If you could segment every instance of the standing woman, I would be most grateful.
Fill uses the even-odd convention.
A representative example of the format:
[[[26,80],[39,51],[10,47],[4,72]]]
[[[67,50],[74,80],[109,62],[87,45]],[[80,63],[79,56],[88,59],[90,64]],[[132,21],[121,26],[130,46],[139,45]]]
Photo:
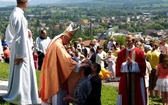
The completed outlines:
[[[9,79],[8,90],[7,94],[3,96],[3,99],[8,102],[13,104],[22,105],[35,104],[39,103],[38,92],[36,77],[33,59],[32,51],[28,36],[28,22],[24,16],[24,10],[26,9],[28,2],[28,0],[17,0],[17,7],[15,7],[9,18],[9,24],[6,32],[11,34],[6,34],[6,38],[8,43],[11,43],[10,48],[11,52],[10,61],[10,68]]]
[[[159,64],[158,65],[156,72],[156,74],[158,77],[156,84],[156,89],[161,92],[162,101],[163,105],[168,105],[168,54],[162,54],[159,56],[163,56],[162,57]]]

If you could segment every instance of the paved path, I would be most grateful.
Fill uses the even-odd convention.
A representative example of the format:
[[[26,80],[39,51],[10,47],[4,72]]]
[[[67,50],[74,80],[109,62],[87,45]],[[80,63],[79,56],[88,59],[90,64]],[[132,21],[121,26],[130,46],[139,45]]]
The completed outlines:
[[[6,93],[7,93],[7,91],[8,81],[4,81],[0,80],[0,96]]]

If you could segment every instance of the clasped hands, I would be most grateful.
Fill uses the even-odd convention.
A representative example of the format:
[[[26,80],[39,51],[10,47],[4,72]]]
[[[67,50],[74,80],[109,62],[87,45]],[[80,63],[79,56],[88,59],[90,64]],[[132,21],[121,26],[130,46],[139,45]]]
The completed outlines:
[[[128,56],[127,63],[130,64],[132,63],[132,59],[129,57]]]

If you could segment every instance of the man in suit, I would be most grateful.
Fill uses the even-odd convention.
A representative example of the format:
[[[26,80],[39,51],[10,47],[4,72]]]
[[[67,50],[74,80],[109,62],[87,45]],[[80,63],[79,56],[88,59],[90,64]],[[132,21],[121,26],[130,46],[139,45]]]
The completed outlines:
[[[100,64],[95,63],[91,65],[92,70],[90,78],[92,88],[91,92],[88,96],[86,101],[86,105],[101,105],[101,97],[100,99],[101,95],[101,85],[102,87],[101,79],[98,74],[99,74],[99,73],[101,69],[101,68]]]

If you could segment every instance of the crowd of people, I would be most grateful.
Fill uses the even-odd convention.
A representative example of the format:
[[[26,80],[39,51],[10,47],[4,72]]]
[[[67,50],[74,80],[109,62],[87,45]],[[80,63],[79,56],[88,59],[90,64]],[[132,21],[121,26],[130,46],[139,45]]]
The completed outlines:
[[[101,105],[101,92],[102,80],[109,82],[113,80],[119,80],[118,93],[116,105],[149,105],[148,97],[156,97],[161,95],[163,105],[168,105],[168,58],[168,46],[165,38],[160,41],[156,40],[152,40],[147,42],[143,39],[137,39],[132,35],[126,35],[126,45],[120,45],[120,42],[116,42],[113,36],[107,44],[108,51],[105,51],[103,46],[94,38],[87,47],[81,38],[80,38],[72,44],[69,44],[79,27],[74,22],[69,22],[65,31],[51,39],[47,36],[47,32],[44,28],[40,31],[40,35],[33,42],[31,30],[28,29],[28,23],[24,15],[24,10],[26,9],[28,2],[27,0],[17,0],[17,4],[10,16],[9,24],[6,29],[6,34],[2,39],[0,45],[0,54],[1,52],[0,60],[9,63],[10,65],[8,92],[0,98],[10,103],[15,104],[27,105],[30,104],[55,105],[67,105],[71,102],[74,105]],[[41,74],[40,79],[40,87],[38,90],[35,69],[39,69]],[[42,99],[40,103],[39,97]]]

